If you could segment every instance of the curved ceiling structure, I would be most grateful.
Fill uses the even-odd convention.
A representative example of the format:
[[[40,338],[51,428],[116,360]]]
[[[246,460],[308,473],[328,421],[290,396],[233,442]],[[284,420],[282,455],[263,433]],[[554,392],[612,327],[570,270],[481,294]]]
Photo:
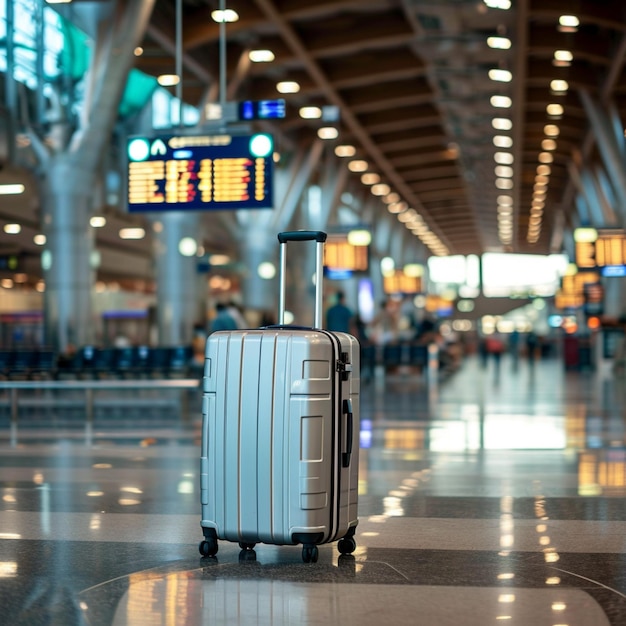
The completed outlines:
[[[281,147],[306,153],[316,139],[321,120],[302,119],[298,110],[305,105],[338,113],[336,144],[352,144],[368,166],[393,193],[379,200],[381,215],[413,208],[418,218],[401,221],[417,233],[434,254],[478,254],[488,251],[543,253],[561,251],[577,224],[621,226],[626,202],[626,183],[622,165],[626,156],[622,121],[626,116],[626,5],[620,0],[366,0],[234,0],[227,2],[240,16],[236,22],[220,26],[210,15],[220,4],[219,0],[156,0],[135,67],[151,75],[172,74],[182,63],[182,87],[170,88],[190,104],[201,108],[214,102],[284,98],[287,104],[285,119],[265,123]],[[117,233],[129,216],[114,210],[96,236],[103,258],[102,271],[110,276],[151,278],[150,244],[146,241],[121,241]],[[21,252],[36,258],[41,249],[32,242],[40,226],[36,197],[6,201],[0,208],[0,220],[22,219],[22,233],[0,243],[0,253]],[[270,49],[275,57],[270,63],[251,63],[250,50]],[[299,82],[298,93],[280,94],[276,83],[287,80]],[[359,174],[349,173],[350,185],[372,199]],[[435,241],[423,238],[414,220],[421,220],[435,236]],[[221,245],[229,232],[218,224],[210,230]],[[103,11],[113,4],[75,1],[73,7],[96,5]],[[7,167],[0,175],[0,183],[11,180]],[[564,15],[576,20],[559,24]]]
[[[300,119],[299,107],[335,105],[340,111],[338,143],[352,143],[371,168],[421,216],[451,253],[464,254],[498,250],[541,253],[559,250],[562,228],[578,223],[575,204],[576,172],[598,160],[598,152],[584,104],[585,96],[606,108],[614,105],[618,113],[624,109],[626,6],[618,0],[601,2],[544,0],[513,0],[509,9],[496,8],[498,0],[258,0],[227,4],[239,13],[239,21],[226,25],[227,100],[280,98],[275,85],[282,80],[297,80],[301,91],[287,95],[288,118],[276,124],[276,132],[301,147],[310,143],[320,122]],[[202,0],[182,0],[183,97],[186,102],[201,104],[219,98],[220,27],[210,16],[219,3]],[[157,0],[137,67],[154,75],[172,72],[176,38],[176,0]],[[250,63],[247,54],[252,49],[270,49],[276,56],[271,63]],[[559,24],[562,15],[576,16],[579,25]]]

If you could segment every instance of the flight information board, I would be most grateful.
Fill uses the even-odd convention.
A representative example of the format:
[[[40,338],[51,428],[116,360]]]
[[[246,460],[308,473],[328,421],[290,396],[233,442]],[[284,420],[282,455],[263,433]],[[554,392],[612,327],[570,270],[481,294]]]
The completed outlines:
[[[220,210],[272,208],[273,139],[268,134],[243,135],[176,135],[129,138],[127,146],[128,168],[127,200],[129,212],[185,210]]]

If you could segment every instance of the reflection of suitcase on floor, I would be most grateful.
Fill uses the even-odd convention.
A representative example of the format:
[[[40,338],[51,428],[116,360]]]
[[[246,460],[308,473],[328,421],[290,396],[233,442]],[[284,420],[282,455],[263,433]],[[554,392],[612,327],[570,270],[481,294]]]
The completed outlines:
[[[199,547],[201,555],[212,556],[218,552],[218,538],[236,542],[248,553],[259,542],[278,545],[303,544],[302,557],[305,562],[316,562],[319,544],[340,540],[337,547],[342,554],[352,553],[356,547],[354,536],[357,522],[359,420],[359,343],[351,335],[321,330],[322,308],[322,268],[324,233],[313,231],[279,233],[281,255],[279,325],[255,330],[217,331],[207,339],[203,389],[203,416],[201,462],[202,541]],[[309,241],[317,241],[317,270],[315,328],[284,326],[286,251],[286,241]]]

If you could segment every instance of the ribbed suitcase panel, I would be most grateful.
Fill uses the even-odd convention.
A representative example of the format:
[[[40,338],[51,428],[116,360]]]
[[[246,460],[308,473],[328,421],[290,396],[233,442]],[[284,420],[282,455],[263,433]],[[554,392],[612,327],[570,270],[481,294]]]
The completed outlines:
[[[323,533],[325,541],[343,536],[348,527],[356,524],[357,464],[353,461],[350,468],[340,468],[341,451],[345,449],[346,415],[334,415],[332,390],[336,359],[329,336],[317,332],[302,332],[256,330],[214,333],[207,343],[203,406],[204,413],[201,470],[202,525],[217,529],[218,538],[239,541],[281,544],[292,543],[292,533]],[[358,343],[346,343],[357,379],[342,383],[344,396],[352,399],[355,418],[353,441],[353,458],[358,460]],[[334,472],[341,472],[341,494],[336,492],[338,488]],[[342,438],[337,437],[335,420],[341,420]]]

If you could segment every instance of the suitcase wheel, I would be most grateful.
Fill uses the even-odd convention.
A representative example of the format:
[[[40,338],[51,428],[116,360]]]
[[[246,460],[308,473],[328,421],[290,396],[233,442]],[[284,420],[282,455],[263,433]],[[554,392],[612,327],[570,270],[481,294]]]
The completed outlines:
[[[339,541],[337,546],[340,553],[344,555],[351,554],[355,551],[356,547],[356,542],[353,537],[345,537],[340,540]]]
[[[208,538],[208,539],[201,541],[199,545],[199,551],[201,555],[207,557],[211,557],[216,555],[218,551],[218,543],[216,539],[212,538]]]
[[[240,549],[245,550],[253,550],[256,544],[257,543],[243,542],[239,542],[239,545]]]
[[[319,554],[318,546],[312,545],[304,545],[302,551],[302,558],[303,562],[308,563],[313,563],[317,562]]]

